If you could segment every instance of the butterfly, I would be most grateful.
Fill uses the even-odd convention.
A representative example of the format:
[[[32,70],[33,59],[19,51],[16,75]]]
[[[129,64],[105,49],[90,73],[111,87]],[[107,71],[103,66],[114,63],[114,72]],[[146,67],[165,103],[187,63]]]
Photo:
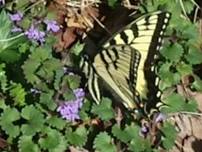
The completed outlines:
[[[155,70],[155,62],[162,44],[163,39],[165,31],[170,19],[171,15],[169,12],[157,11],[150,13],[146,14],[134,19],[133,21],[118,31],[114,34],[100,46],[100,51],[98,51],[93,58],[89,58],[87,54],[83,56],[80,63],[80,67],[85,74],[88,80],[87,85],[90,93],[93,99],[98,103],[100,102],[102,97],[100,87],[104,82],[106,88],[109,88],[120,100],[126,108],[131,109],[137,108],[143,100],[149,100],[149,103],[160,99],[161,93],[158,88],[159,79],[156,75]]]

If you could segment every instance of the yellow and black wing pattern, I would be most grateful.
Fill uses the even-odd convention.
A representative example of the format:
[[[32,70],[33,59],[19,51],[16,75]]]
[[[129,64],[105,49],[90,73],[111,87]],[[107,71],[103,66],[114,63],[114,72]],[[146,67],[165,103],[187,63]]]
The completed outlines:
[[[86,75],[88,79],[88,89],[91,95],[95,101],[99,103],[101,96],[99,84],[99,79],[102,79],[107,85],[120,99],[126,108],[132,109],[136,108],[139,103],[143,100],[148,100],[150,101],[155,100],[160,97],[160,93],[158,90],[158,78],[155,73],[155,59],[158,55],[158,52],[160,48],[162,43],[162,39],[170,18],[170,13],[166,12],[158,11],[151,13],[147,14],[135,19],[129,24],[122,29],[117,32],[108,40],[102,45],[100,53],[99,51],[91,61],[89,58],[83,58],[81,62],[80,66]]]

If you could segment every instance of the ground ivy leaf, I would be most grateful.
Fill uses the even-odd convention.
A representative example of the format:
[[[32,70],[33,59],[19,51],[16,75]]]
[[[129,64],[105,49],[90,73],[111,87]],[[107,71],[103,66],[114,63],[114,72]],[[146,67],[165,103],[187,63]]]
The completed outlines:
[[[53,99],[54,92],[51,90],[49,90],[49,91],[45,93],[41,93],[40,98],[40,103],[48,107],[48,109],[52,110],[53,111],[56,109],[57,105]]]
[[[187,75],[190,75],[191,74],[193,69],[192,70],[192,65],[187,64],[183,63],[181,63],[177,65],[176,68],[179,73],[180,73],[181,77],[183,77]]]
[[[21,84],[12,82],[11,83],[9,90],[9,93],[11,97],[12,97],[15,102],[14,104],[20,106],[26,105],[25,104],[25,100],[26,92],[24,88],[23,88]]]
[[[57,129],[61,130],[65,127],[66,123],[66,121],[56,116],[54,116],[50,117],[47,121],[47,123],[51,125],[52,127],[56,127]]]
[[[140,138],[134,138],[129,145],[129,150],[136,152],[144,152],[142,151],[147,152],[151,152],[152,150],[151,146],[151,142],[147,139],[145,139],[138,137]]]
[[[202,81],[198,76],[194,75],[194,82],[192,84],[192,88],[196,89],[198,91],[202,91]]]
[[[2,129],[11,137],[15,137],[19,135],[20,131],[19,126],[13,124],[13,122],[20,119],[20,114],[16,108],[6,108],[1,115],[0,120],[0,124]]]
[[[193,99],[190,99],[189,102],[185,103],[183,106],[183,111],[190,112],[196,112],[198,107],[198,106],[197,102]]]
[[[35,135],[35,133],[41,131],[42,127],[43,129],[44,123],[44,117],[42,113],[32,105],[28,106],[26,106],[26,107],[22,109],[21,116],[28,121],[27,124],[23,124],[21,128],[21,132],[22,131],[24,135]]]
[[[94,104],[91,111],[92,112],[98,115],[101,119],[106,121],[111,119],[114,118],[115,115],[113,109],[111,108],[111,104],[112,104],[111,100],[107,98],[103,98],[100,104],[96,105],[98,104]]]
[[[70,144],[81,147],[84,145],[85,145],[85,144],[87,140],[87,131],[85,127],[84,126],[82,127],[77,128],[74,132],[72,132],[70,131],[66,133],[66,138]]]
[[[167,105],[169,106],[163,107],[162,106],[161,111],[164,113],[172,113],[179,112],[183,110],[183,107],[185,103],[185,98],[178,94],[174,93],[173,93],[167,97],[162,101]]]
[[[177,134],[177,131],[175,130],[175,126],[174,126],[171,124],[167,122],[165,123],[164,124],[161,130],[165,138],[164,137],[162,144],[163,142],[163,146],[168,150],[171,149],[174,145]]]
[[[57,131],[58,130],[53,129],[46,127],[48,128],[44,128],[43,130],[43,134],[45,134],[39,139],[39,143],[42,148],[42,149],[46,150],[50,150],[49,151],[56,148],[59,145],[60,141],[58,140],[62,134]]]
[[[32,140],[32,136],[21,136],[18,143],[19,152],[39,152],[40,150],[37,144],[35,144]]]
[[[116,149],[114,143],[113,144],[112,139],[106,132],[103,132],[99,133],[96,137],[94,141],[94,145],[93,147],[97,150],[95,151],[103,152],[107,152],[105,151],[110,152],[116,152]]]
[[[161,51],[161,53],[164,57],[172,62],[178,62],[182,56],[183,52],[183,49],[181,45],[177,43],[173,44],[166,44]]]
[[[121,129],[118,125],[114,125],[112,128],[112,132],[114,136],[123,142],[126,143],[131,139],[129,137],[128,139],[128,134]]]
[[[194,47],[190,46],[189,49],[188,54],[185,55],[186,60],[191,64],[193,64],[193,65],[202,63],[202,53],[199,48]]]

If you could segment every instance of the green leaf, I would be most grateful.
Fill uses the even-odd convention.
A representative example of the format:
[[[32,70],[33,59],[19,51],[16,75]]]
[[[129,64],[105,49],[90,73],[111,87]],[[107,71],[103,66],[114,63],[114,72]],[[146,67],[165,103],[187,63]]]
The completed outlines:
[[[25,100],[26,92],[24,88],[22,88],[22,85],[18,83],[18,84],[13,82],[12,81],[9,89],[9,93],[10,95],[14,100],[14,104],[20,106],[26,105],[25,104]]]
[[[21,132],[22,131],[24,135],[32,135],[32,136],[36,134],[37,132],[41,131],[41,130],[44,126],[44,117],[42,113],[32,105],[28,106],[26,106],[26,107],[22,109],[21,116],[25,119],[27,120],[27,124],[23,124],[21,128]]]
[[[62,78],[63,74],[64,76],[64,71],[61,69],[57,69],[55,72],[54,86],[55,90],[59,90],[60,89],[60,85]]]
[[[198,106],[197,102],[193,99],[190,99],[189,102],[185,103],[183,106],[183,111],[190,112],[197,112]]]
[[[47,121],[47,122],[49,125],[58,129],[61,130],[65,127],[66,123],[66,121],[56,116],[54,116],[50,117]]]
[[[131,139],[130,137],[131,135],[132,134],[127,131],[123,130],[116,124],[112,127],[112,132],[114,136],[123,142],[126,143]]]
[[[202,53],[199,48],[194,47],[190,46],[189,49],[188,55],[187,53],[185,56],[186,60],[191,64],[193,64],[193,65],[202,63]]]
[[[87,140],[87,134],[88,136],[87,132],[88,133],[85,127],[83,126],[79,127],[73,132],[69,132],[71,131],[66,132],[66,138],[70,144],[81,147],[84,146]]]
[[[196,89],[198,91],[202,91],[202,81],[198,76],[194,75],[194,82],[192,84],[192,88]]]
[[[112,107],[112,103],[110,99],[106,98],[103,98],[100,104],[98,105],[93,105],[92,110],[91,112],[97,114],[101,119],[106,121],[111,119],[114,118],[115,115],[113,109],[110,107]]]
[[[117,0],[107,0],[108,2],[108,6],[113,7],[115,7],[115,4],[119,1]]]
[[[159,70],[158,74],[161,80],[159,86],[160,90],[163,90],[174,85],[179,83],[181,79],[180,75],[178,74],[180,73],[174,73],[170,71],[171,67],[172,64],[167,62],[162,65],[161,66]]]
[[[136,138],[134,138],[129,145],[129,150],[130,150],[134,152],[144,152],[142,151],[147,152],[152,152],[151,143],[149,140],[150,139],[144,139],[139,137],[139,138],[134,139]]]
[[[7,86],[8,84],[6,83],[8,82],[7,78],[5,70],[4,72],[5,64],[0,64],[0,86],[2,91],[4,92],[7,90]]]
[[[167,106],[168,104],[168,107],[162,107],[161,111],[164,113],[172,113],[179,112],[183,110],[183,107],[185,103],[185,98],[178,94],[174,93],[173,93],[167,97],[163,100],[163,104],[164,102]]]
[[[67,148],[67,143],[64,138],[62,134],[58,131],[54,129],[48,128],[49,127],[45,128],[43,132],[45,134],[39,139],[39,143],[42,148],[42,149],[47,150],[50,152],[64,152]]]
[[[161,53],[164,57],[172,62],[179,62],[179,61],[181,58],[183,54],[183,49],[181,45],[177,43],[171,45],[169,44],[165,44],[165,45],[161,51]]]
[[[115,152],[117,151],[115,146],[113,142],[111,137],[105,132],[100,132],[102,133],[99,133],[96,137],[94,141],[94,145],[93,147],[97,150],[95,151],[103,152],[107,152],[105,151],[110,152]]]
[[[75,89],[79,88],[80,84],[81,77],[77,75],[66,75],[65,78],[67,79],[69,86],[71,89]]]
[[[71,52],[72,52],[77,56],[80,54],[83,49],[85,44],[83,44],[78,41],[75,45],[73,45],[72,49],[71,47]]]
[[[161,130],[165,138],[164,137],[162,144],[163,142],[163,145],[167,151],[168,150],[171,149],[174,145],[175,144],[175,140],[177,135],[177,131],[175,130],[175,126],[174,126],[171,124],[167,122],[163,125],[163,126]]]
[[[187,64],[186,64],[183,62],[179,64],[176,66],[177,71],[180,73],[181,77],[182,77],[192,74],[192,70],[193,70],[191,65]]]
[[[17,109],[13,108],[6,108],[3,112],[0,118],[0,124],[2,129],[11,137],[15,137],[19,135],[20,131],[19,126],[13,124],[14,121],[15,123],[15,121],[20,119],[20,114]]]
[[[79,112],[79,117],[80,115],[81,120],[86,121],[88,121],[90,119],[89,112],[91,107],[91,103],[88,99],[84,99],[82,108],[81,108]]]
[[[35,144],[32,140],[32,136],[21,136],[18,143],[19,152],[39,152],[40,150],[37,144]]]
[[[47,109],[54,111],[56,109],[57,105],[55,101],[53,99],[54,91],[50,90],[48,91],[50,92],[42,93],[41,92],[40,99],[40,103],[41,103],[46,106],[49,108]]]
[[[41,82],[41,81],[37,75],[36,74],[36,73],[41,65],[42,65],[44,61],[51,58],[52,57],[50,53],[50,50],[51,48],[43,46],[43,47],[34,48],[33,52],[32,53],[29,57],[24,63],[22,67],[26,80],[30,83],[34,85],[35,84],[40,84]]]

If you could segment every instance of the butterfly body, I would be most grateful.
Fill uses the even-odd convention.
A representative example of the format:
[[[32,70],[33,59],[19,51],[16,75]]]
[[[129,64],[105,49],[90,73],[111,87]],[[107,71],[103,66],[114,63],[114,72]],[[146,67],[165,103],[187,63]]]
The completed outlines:
[[[101,51],[95,55],[92,61],[86,60],[82,60],[81,67],[88,78],[88,88],[93,98],[98,103],[101,99],[99,79],[103,80],[111,90],[113,90],[127,108],[132,109],[136,108],[139,103],[143,100],[147,100],[152,94],[156,95],[158,91],[156,88],[158,84],[155,84],[156,79],[156,75],[154,70],[155,58],[160,48],[162,42],[162,38],[170,17],[170,13],[158,11],[156,12],[144,15],[134,20],[129,24],[122,29],[117,32],[109,39],[102,44]]]

